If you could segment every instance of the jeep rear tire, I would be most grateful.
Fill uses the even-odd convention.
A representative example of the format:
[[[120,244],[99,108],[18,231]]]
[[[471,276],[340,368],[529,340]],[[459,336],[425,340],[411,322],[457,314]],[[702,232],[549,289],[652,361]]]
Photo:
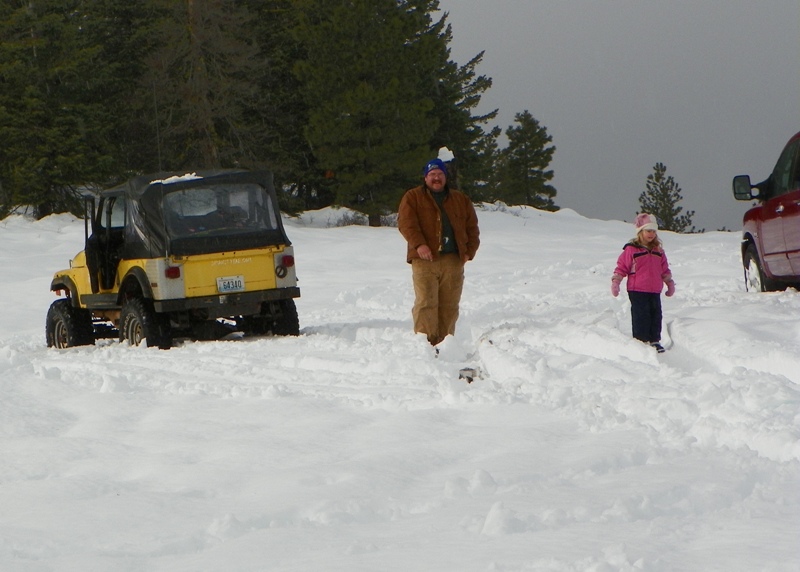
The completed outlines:
[[[749,244],[746,249],[743,258],[745,285],[747,291],[764,292],[771,291],[775,291],[779,289],[774,281],[766,277],[764,273],[754,244]]]
[[[95,340],[91,314],[88,310],[73,307],[70,299],[62,298],[52,303],[48,311],[46,321],[46,342],[48,347],[54,347],[58,349],[95,344]]]
[[[270,332],[276,336],[299,336],[299,319],[294,299],[286,299],[278,301],[262,303],[261,313],[256,315],[244,317],[240,324],[241,329],[248,335],[264,335]]]
[[[281,310],[281,314],[274,322],[271,328],[274,335],[283,336],[299,336],[299,318],[294,299],[287,299],[280,302]]]
[[[168,319],[164,316],[157,314],[154,309],[151,301],[141,298],[133,298],[123,302],[120,318],[120,341],[127,340],[129,345],[137,346],[144,342],[150,347],[157,347],[161,349],[169,349],[173,343]]]

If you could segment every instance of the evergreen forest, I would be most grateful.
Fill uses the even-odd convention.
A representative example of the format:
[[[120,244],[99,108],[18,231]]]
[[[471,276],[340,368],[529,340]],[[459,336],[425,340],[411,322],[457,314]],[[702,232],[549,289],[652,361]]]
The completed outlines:
[[[451,29],[436,0],[0,0],[0,219],[19,205],[31,206],[39,218],[55,212],[81,213],[81,194],[115,185],[136,174],[227,168],[272,170],[283,208],[288,214],[333,205],[349,207],[367,216],[372,225],[380,224],[380,217],[394,212],[403,191],[420,182],[422,165],[444,145],[455,153],[451,183],[477,201],[500,201],[557,210],[547,168],[555,149],[545,129],[526,110],[507,131],[508,148],[499,149],[500,128],[489,126],[498,113],[476,114],[482,96],[491,86],[491,79],[476,72],[484,53],[460,65],[450,59]]]

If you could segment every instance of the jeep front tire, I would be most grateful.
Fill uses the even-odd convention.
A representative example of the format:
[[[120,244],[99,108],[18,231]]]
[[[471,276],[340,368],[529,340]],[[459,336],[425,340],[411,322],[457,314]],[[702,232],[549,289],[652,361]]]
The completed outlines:
[[[48,347],[54,347],[58,349],[87,345],[94,345],[95,340],[91,314],[88,310],[73,307],[70,299],[63,298],[53,302],[48,311],[46,321],[46,342]]]

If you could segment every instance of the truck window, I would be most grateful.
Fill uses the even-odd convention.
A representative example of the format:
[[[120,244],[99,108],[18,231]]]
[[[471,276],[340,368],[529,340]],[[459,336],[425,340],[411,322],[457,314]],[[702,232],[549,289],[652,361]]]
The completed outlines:
[[[798,149],[800,146],[800,140],[796,140],[787,146],[779,159],[773,172],[773,196],[779,196],[797,188],[798,164],[797,166]]]

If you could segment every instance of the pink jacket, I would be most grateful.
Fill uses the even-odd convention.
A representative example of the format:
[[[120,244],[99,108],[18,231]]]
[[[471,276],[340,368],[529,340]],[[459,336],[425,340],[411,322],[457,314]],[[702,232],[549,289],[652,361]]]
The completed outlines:
[[[627,291],[658,293],[662,291],[664,282],[671,280],[671,273],[665,251],[651,250],[628,242],[624,248],[618,259],[612,280],[620,281],[627,276]]]

